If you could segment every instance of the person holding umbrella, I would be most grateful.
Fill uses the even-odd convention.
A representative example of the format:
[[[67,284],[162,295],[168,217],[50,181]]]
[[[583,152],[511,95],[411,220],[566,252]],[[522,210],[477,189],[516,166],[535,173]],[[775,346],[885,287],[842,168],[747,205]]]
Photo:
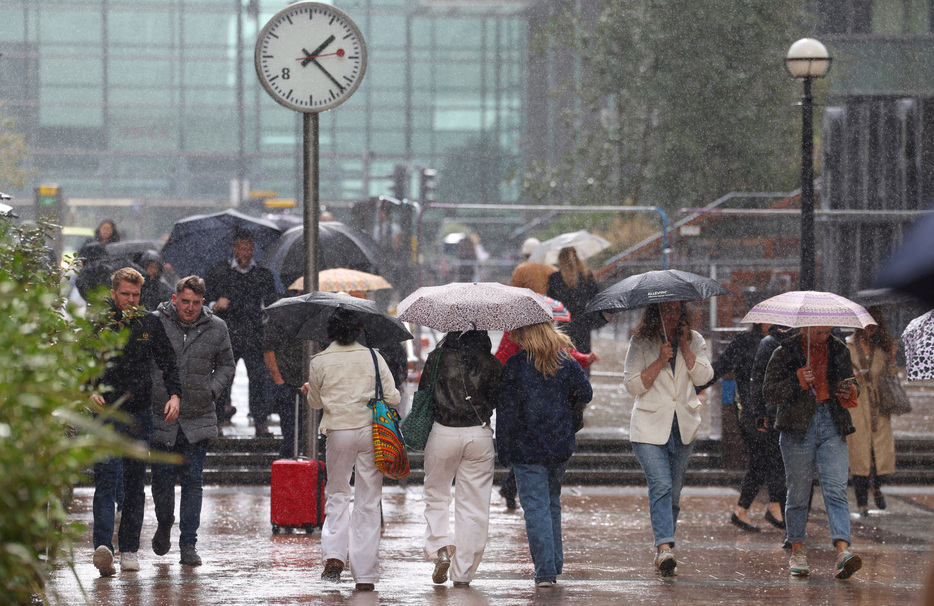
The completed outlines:
[[[854,302],[833,293],[814,291],[791,291],[765,300],[755,305],[743,319],[743,323],[772,322],[803,329],[796,335],[786,338],[774,352],[767,365],[762,390],[766,404],[776,410],[774,427],[778,432],[787,485],[785,517],[787,542],[791,543],[790,574],[797,577],[809,576],[810,568],[803,548],[814,473],[816,469],[827,513],[831,539],[838,553],[834,574],[837,579],[847,579],[862,566],[860,557],[850,549],[850,525],[846,489],[849,465],[846,437],[854,431],[849,409],[857,406],[859,387],[855,379],[849,352],[843,341],[832,335],[833,326],[862,328],[875,323],[869,312]]]
[[[500,463],[515,472],[519,495],[522,501],[528,540],[534,566],[534,581],[539,588],[554,587],[557,576],[563,572],[563,552],[560,493],[565,471],[576,446],[574,423],[574,411],[583,407],[592,399],[592,388],[580,365],[569,356],[571,341],[567,336],[555,329],[553,322],[542,322],[517,328],[511,332],[511,338],[523,351],[509,358],[504,367],[497,410],[497,452]]]
[[[838,553],[834,575],[837,579],[847,579],[862,566],[860,557],[851,550],[849,514],[846,492],[849,462],[845,437],[854,431],[848,408],[857,406],[858,389],[846,344],[831,335],[831,326],[809,326],[797,335],[784,341],[773,354],[767,367],[763,387],[763,397],[777,408],[775,427],[780,433],[780,442],[786,473],[787,496],[785,518],[788,537],[792,550],[789,566],[791,576],[809,576],[810,569],[803,547],[805,539],[813,475],[816,469],[824,499],[831,539]]]
[[[348,562],[358,590],[372,590],[379,579],[380,505],[383,476],[376,465],[372,428],[372,410],[366,405],[373,396],[376,372],[382,385],[385,404],[394,408],[400,403],[400,396],[388,367],[380,356],[373,356],[371,350],[357,343],[363,323],[354,311],[338,308],[330,316],[326,323],[327,336],[331,341],[330,345],[311,359],[308,381],[301,387],[312,409],[324,409],[320,429],[326,436],[326,461],[327,473],[325,517],[321,540],[322,556],[326,563],[321,579],[338,583],[344,567]],[[355,479],[353,490],[350,483],[352,474]],[[351,514],[351,499],[354,503]]]
[[[437,367],[433,405],[434,421],[424,452],[424,495],[426,528],[424,538],[424,551],[427,558],[435,562],[432,580],[439,585],[447,582],[449,568],[454,586],[466,586],[471,582],[480,563],[487,541],[495,455],[490,419],[496,406],[502,366],[491,353],[491,340],[485,330],[448,332],[438,347],[427,356],[425,369]],[[455,525],[452,533],[449,517],[452,481],[455,485],[454,504]],[[418,389],[429,390],[433,371],[422,374]]]
[[[630,435],[633,451],[644,471],[649,489],[650,513],[656,550],[654,565],[658,573],[665,577],[675,575],[676,561],[673,552],[681,491],[689,459],[701,420],[699,409],[701,403],[694,388],[705,384],[713,378],[714,373],[703,337],[692,329],[691,315],[685,301],[669,301],[648,306],[630,342],[625,364],[623,381],[627,391],[635,397],[631,419]]]

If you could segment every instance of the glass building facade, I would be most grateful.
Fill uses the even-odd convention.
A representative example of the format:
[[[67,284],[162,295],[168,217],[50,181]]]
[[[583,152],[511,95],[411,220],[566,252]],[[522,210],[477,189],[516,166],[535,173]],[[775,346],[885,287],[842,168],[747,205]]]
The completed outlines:
[[[100,205],[110,205],[132,237],[167,231],[178,216],[226,207],[246,190],[263,190],[285,199],[299,199],[302,180],[302,116],[275,103],[258,84],[253,65],[254,44],[259,30],[286,1],[255,0],[0,0],[0,113],[14,117],[29,146],[34,177],[25,190],[10,192],[22,203],[39,183],[62,186],[66,198],[101,215]],[[523,2],[441,2],[409,0],[346,0],[333,3],[354,18],[367,40],[369,63],[362,86],[347,103],[320,116],[320,199],[336,206],[391,191],[393,168],[400,163],[438,168],[442,184],[445,170],[480,140],[495,142],[507,154],[518,158],[525,121],[528,40],[526,8]],[[519,188],[499,183],[498,201],[516,200]],[[79,210],[70,222],[94,226]]]

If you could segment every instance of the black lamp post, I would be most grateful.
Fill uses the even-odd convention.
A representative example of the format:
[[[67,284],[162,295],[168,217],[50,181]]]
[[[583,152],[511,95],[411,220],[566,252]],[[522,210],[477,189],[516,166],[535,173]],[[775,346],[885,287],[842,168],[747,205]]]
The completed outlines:
[[[785,64],[792,77],[803,81],[804,91],[801,104],[803,117],[802,138],[801,193],[801,261],[799,283],[799,290],[814,290],[815,286],[814,196],[813,183],[813,102],[811,91],[811,79],[824,77],[830,68],[831,58],[825,46],[816,39],[805,38],[793,43],[786,56]]]

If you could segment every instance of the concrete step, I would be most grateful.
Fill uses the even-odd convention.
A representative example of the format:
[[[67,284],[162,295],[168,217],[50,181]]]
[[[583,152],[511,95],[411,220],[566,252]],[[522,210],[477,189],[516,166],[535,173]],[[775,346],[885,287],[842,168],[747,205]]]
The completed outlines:
[[[215,439],[209,450],[205,465],[204,479],[206,484],[237,485],[269,485],[272,462],[278,458],[279,440],[232,437]],[[577,484],[644,485],[644,476],[627,439],[581,439],[567,471],[565,482]],[[890,477],[890,484],[934,484],[934,438],[898,438],[896,442],[896,472]],[[697,439],[685,481],[690,485],[713,485],[738,486],[745,470],[725,469],[720,454],[720,441],[711,439]],[[419,484],[423,478],[423,453],[409,452],[412,473],[407,479],[408,483]],[[496,474],[497,483],[505,474],[506,469],[497,467]]]

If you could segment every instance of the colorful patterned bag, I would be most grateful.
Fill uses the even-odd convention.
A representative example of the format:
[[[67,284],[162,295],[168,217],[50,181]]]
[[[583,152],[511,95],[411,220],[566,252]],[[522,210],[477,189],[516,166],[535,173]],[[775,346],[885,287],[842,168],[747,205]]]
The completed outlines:
[[[400,418],[396,410],[385,405],[378,363],[374,349],[370,348],[374,364],[376,376],[375,386],[376,390],[375,397],[369,401],[368,406],[373,410],[372,432],[375,454],[375,461],[381,473],[391,479],[402,479],[410,474],[410,466],[400,426]]]

